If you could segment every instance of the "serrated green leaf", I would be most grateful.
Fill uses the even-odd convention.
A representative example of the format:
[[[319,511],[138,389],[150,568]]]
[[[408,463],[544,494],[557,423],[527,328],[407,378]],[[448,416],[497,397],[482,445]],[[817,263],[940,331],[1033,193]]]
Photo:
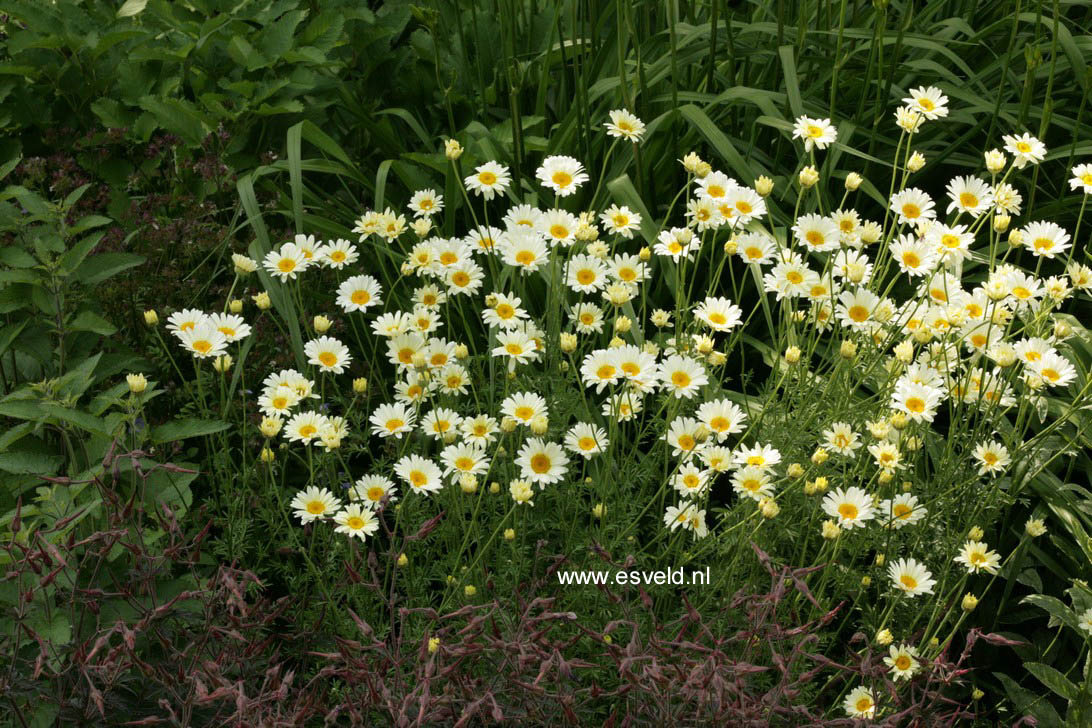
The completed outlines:
[[[151,439],[154,444],[159,444],[212,434],[225,430],[229,427],[229,423],[217,420],[206,420],[190,418],[170,422],[152,429],[151,434]]]

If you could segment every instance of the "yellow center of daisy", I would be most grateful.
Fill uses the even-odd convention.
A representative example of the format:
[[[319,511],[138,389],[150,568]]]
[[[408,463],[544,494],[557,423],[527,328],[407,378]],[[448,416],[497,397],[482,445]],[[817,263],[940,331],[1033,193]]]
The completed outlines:
[[[951,234],[945,234],[941,236],[941,244],[946,248],[951,249],[955,249],[959,247],[961,242],[958,236]]]
[[[519,406],[514,411],[514,416],[519,419],[524,420],[530,420],[533,416],[534,413],[532,408],[527,406]]]
[[[615,376],[617,370],[613,365],[605,364],[596,369],[596,376],[600,379],[609,379]]]
[[[694,489],[698,487],[700,483],[700,480],[698,476],[691,473],[684,476],[683,481],[684,485],[690,489]]]
[[[277,267],[280,271],[285,273],[292,272],[296,267],[295,261],[289,258],[283,258],[278,261]]]
[[[581,437],[578,441],[578,445],[581,450],[588,451],[594,450],[596,447],[596,443],[595,439],[589,436],[584,436],[586,437]]]
[[[786,275],[786,279],[791,283],[795,285],[802,283],[804,279],[802,274],[797,271],[789,271]]]
[[[741,483],[744,489],[752,493],[757,492],[761,489],[762,483],[760,479],[756,478],[748,478]]]
[[[523,354],[523,348],[517,343],[510,343],[506,345],[505,349],[510,355],[514,356],[518,356]]]
[[[1031,291],[1027,288],[1023,286],[1015,286],[1012,290],[1012,294],[1016,297],[1022,299],[1026,299],[1031,297]]]
[[[902,260],[905,265],[910,268],[918,268],[921,264],[921,259],[917,254],[911,251],[907,251],[903,253]]]
[[[910,203],[903,204],[902,212],[903,216],[909,219],[917,219],[921,214],[921,210],[916,204]]]
[[[454,264],[458,261],[458,257],[455,253],[448,251],[444,251],[440,256],[440,262],[446,266]]]
[[[1020,141],[1015,146],[1018,152],[1025,154],[1029,153],[1031,150],[1031,146],[1028,142]]]
[[[840,516],[844,519],[849,520],[853,520],[857,518],[859,513],[858,508],[854,505],[850,503],[842,503],[837,509]]]
[[[848,316],[854,321],[859,323],[865,321],[868,317],[868,309],[861,305],[854,305],[848,309]]]
[[[748,456],[747,460],[747,464],[753,466],[757,467],[765,465],[766,459],[764,455],[758,454]]]
[[[455,466],[456,468],[462,471],[470,471],[475,465],[473,458],[463,456],[455,460]]]
[[[721,197],[725,194],[725,190],[722,186],[718,185],[709,185],[706,189],[706,194],[710,197],[717,198]]]
[[[582,269],[576,273],[576,277],[579,283],[583,285],[588,285],[594,282],[596,278],[595,273],[589,269]]]
[[[397,418],[393,418],[388,420],[385,424],[385,428],[390,432],[394,432],[403,427],[406,423],[401,419]]]
[[[334,262],[342,262],[346,260],[346,253],[340,250],[334,250],[329,255],[330,260]]]
[[[1054,246],[1054,241],[1048,238],[1042,237],[1036,239],[1033,244],[1036,250],[1043,251],[1050,251]]]
[[[870,711],[872,707],[872,702],[870,698],[866,697],[861,697],[863,698],[858,699],[855,705],[857,712],[862,713]]]
[[[677,438],[678,446],[681,450],[689,451],[694,449],[696,442],[692,436],[688,434],[682,434]]]
[[[352,293],[350,299],[354,305],[365,305],[371,300],[371,296],[369,292],[365,290],[357,290]]]
[[[512,318],[515,314],[515,308],[505,302],[497,305],[495,311],[499,318],[506,320]]]
[[[894,663],[897,669],[903,671],[908,670],[911,666],[911,658],[907,655],[899,655],[896,659]]]
[[[763,250],[755,246],[752,246],[745,249],[745,253],[749,260],[754,260],[761,259],[763,256]]]
[[[918,397],[911,397],[906,399],[905,406],[911,412],[919,414],[925,411],[925,401]]]
[[[895,505],[893,509],[893,516],[898,519],[905,520],[912,516],[913,510],[909,505],[899,503]]]
[[[634,362],[623,362],[620,367],[624,374],[630,377],[634,377],[641,373],[641,368]]]
[[[718,312],[713,312],[707,315],[710,322],[716,325],[721,325],[725,324],[727,320],[724,315]]]
[[[365,524],[365,520],[360,517],[356,516],[350,516],[346,521],[346,526],[353,530],[358,530],[362,529]]]
[[[312,500],[306,504],[306,509],[310,514],[319,515],[324,513],[326,509],[324,502],[319,500]]]
[[[317,428],[310,424],[304,424],[299,430],[299,435],[305,438],[311,437],[317,432]]]
[[[1061,378],[1059,373],[1057,370],[1050,368],[1045,368],[1041,370],[1040,374],[1043,378],[1053,382],[1057,381]]]
[[[564,189],[571,185],[573,182],[573,178],[568,172],[558,170],[552,176],[552,180],[559,188]]]
[[[550,227],[550,235],[556,239],[564,239],[569,235],[569,231],[566,226],[559,224],[555,224]]]
[[[366,496],[371,501],[379,501],[385,496],[385,490],[380,486],[372,486],[367,491]]]
[[[447,378],[446,382],[448,389],[453,389],[457,388],[461,385],[462,379],[457,375],[452,375]]]
[[[323,365],[327,367],[333,367],[337,362],[337,357],[333,352],[325,351],[318,354],[318,359],[321,363]]]
[[[414,487],[420,487],[424,485],[428,482],[428,478],[426,474],[418,470],[414,470],[409,475],[409,480]]]
[[[478,174],[478,179],[481,184],[488,186],[494,185],[498,181],[497,175],[490,171],[483,171]]]
[[[413,349],[407,348],[403,348],[398,353],[397,357],[400,363],[405,364],[411,364],[415,353]]]
[[[453,284],[459,287],[464,287],[470,283],[470,275],[462,271],[457,271],[451,278]]]
[[[622,268],[618,270],[618,277],[622,280],[628,282],[635,280],[637,277],[637,273],[634,269],[630,268]]]
[[[535,258],[534,254],[531,251],[523,250],[517,253],[515,257],[516,262],[524,266],[530,265],[534,262]]]
[[[999,459],[995,453],[991,451],[988,451],[983,454],[983,458],[984,462],[990,465],[993,465],[997,463]]]
[[[671,380],[674,385],[679,388],[684,388],[690,385],[691,381],[691,377],[684,371],[676,371],[671,376]]]
[[[959,196],[959,201],[962,206],[968,208],[975,208],[979,203],[977,196],[970,192],[962,192]]]
[[[580,315],[580,320],[582,324],[586,325],[590,325],[594,322],[595,318],[593,314],[587,312]]]
[[[625,215],[621,214],[617,214],[612,218],[613,222],[616,227],[621,228],[627,226],[629,222],[629,218]]]
[[[821,126],[815,125],[808,125],[806,132],[808,136],[814,139],[819,138],[823,135],[823,130]]]
[[[201,339],[203,340],[197,340],[192,343],[192,348],[196,351],[202,354],[208,353],[212,348],[212,344],[210,341]]]
[[[931,111],[935,109],[935,104],[928,98],[923,97],[918,99],[919,107],[923,110],[927,112]]]
[[[430,360],[430,364],[434,367],[440,367],[447,363],[448,358],[446,353],[439,352],[434,354],[433,354]]]
[[[287,398],[283,396],[274,397],[271,402],[273,408],[279,410],[284,409],[288,406],[288,402]]]
[[[908,574],[902,574],[899,579],[902,584],[908,589],[912,590],[917,588],[918,584],[917,580],[912,576]]]
[[[542,474],[548,472],[551,467],[551,460],[545,453],[539,453],[532,456],[530,462],[531,468],[535,473]]]
[[[710,429],[716,432],[723,432],[730,428],[731,422],[726,418],[721,416],[717,416],[712,418],[708,424]]]
[[[824,242],[824,236],[819,231],[813,230],[808,230],[804,237],[807,243],[813,246],[821,246]]]

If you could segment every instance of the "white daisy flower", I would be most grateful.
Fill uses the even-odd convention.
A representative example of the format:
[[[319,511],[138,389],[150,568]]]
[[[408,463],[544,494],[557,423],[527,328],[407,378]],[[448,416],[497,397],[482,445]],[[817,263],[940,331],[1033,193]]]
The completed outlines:
[[[560,155],[553,155],[544,159],[542,164],[536,171],[536,176],[543,186],[553,191],[561,197],[569,196],[578,190],[589,178],[580,162],[571,157]]]
[[[646,130],[645,124],[637,117],[626,109],[616,109],[609,112],[610,121],[604,124],[609,136],[621,138],[634,143],[640,142]]]
[[[932,594],[936,582],[926,567],[914,559],[900,559],[890,564],[888,574],[896,588],[904,592],[910,597],[922,594]]]
[[[466,188],[487,200],[492,200],[496,194],[504,194],[511,182],[508,168],[495,161],[490,161],[475,168],[475,173],[466,177],[464,181]]]
[[[337,511],[341,505],[339,501],[328,489],[311,486],[297,493],[290,504],[295,516],[300,519],[302,526],[317,520],[321,520]]]

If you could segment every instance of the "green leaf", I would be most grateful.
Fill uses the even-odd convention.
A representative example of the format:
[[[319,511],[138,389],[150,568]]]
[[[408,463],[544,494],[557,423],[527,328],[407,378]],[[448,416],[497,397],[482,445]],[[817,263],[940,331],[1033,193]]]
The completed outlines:
[[[69,323],[68,328],[74,331],[88,331],[99,334],[103,336],[109,336],[116,333],[117,329],[111,323],[95,313],[88,311],[83,311],[76,316],[76,318]]]
[[[148,0],[127,0],[118,10],[116,14],[117,18],[133,17],[141,13],[146,7]]]
[[[0,470],[14,474],[52,475],[57,472],[64,460],[62,456],[55,454],[25,451],[9,452],[0,453]]]
[[[191,418],[178,420],[153,428],[151,434],[151,439],[154,444],[159,444],[212,434],[225,430],[229,427],[229,423],[217,420],[206,420]]]
[[[123,271],[143,264],[147,260],[142,256],[131,253],[102,253],[87,259],[77,269],[75,273],[76,280],[84,285],[93,286],[102,282]]]
[[[1059,624],[1064,624],[1080,634],[1080,623],[1075,613],[1060,600],[1051,596],[1040,594],[1033,594],[1022,598],[1021,603],[1032,604],[1048,612],[1051,616],[1050,627]]]
[[[1071,682],[1058,670],[1045,664],[1034,662],[1028,662],[1023,666],[1049,689],[1067,700],[1072,701],[1077,699],[1079,692],[1078,687]]]

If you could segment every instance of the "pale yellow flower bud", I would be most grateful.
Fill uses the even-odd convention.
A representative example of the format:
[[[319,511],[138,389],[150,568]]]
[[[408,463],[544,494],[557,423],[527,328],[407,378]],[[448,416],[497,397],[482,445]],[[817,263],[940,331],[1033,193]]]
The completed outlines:
[[[1035,518],[1030,518],[1025,525],[1025,533],[1032,538],[1036,538],[1045,534],[1047,530],[1044,520]]]
[[[845,179],[845,188],[849,191],[855,191],[859,188],[863,181],[863,177],[859,174],[855,172],[850,172]]]
[[[548,431],[549,423],[548,417],[545,415],[538,415],[531,420],[530,428],[535,435],[543,435]]]
[[[762,516],[767,519],[774,519],[780,512],[780,507],[774,499],[770,498],[764,498],[759,502],[759,506]]]
[[[328,318],[323,315],[316,315],[313,319],[313,327],[318,334],[326,333],[333,323]]]
[[[130,392],[134,394],[139,394],[145,391],[147,386],[147,379],[143,374],[137,373],[131,373],[126,376],[127,383]]]
[[[894,347],[895,358],[900,362],[904,364],[909,364],[914,359],[914,350],[913,343],[909,340],[904,340]]]
[[[600,521],[604,516],[606,512],[606,506],[601,502],[594,505],[591,511],[594,518]]]
[[[841,530],[834,520],[828,520],[823,521],[822,528],[822,535],[824,539],[831,540],[837,539],[841,534]]]
[[[897,430],[901,430],[905,428],[908,422],[904,413],[900,412],[896,412],[889,417],[889,422],[892,427]]]
[[[424,238],[428,235],[432,228],[432,222],[430,218],[426,217],[415,219],[410,225],[411,229],[418,238]]]
[[[472,473],[465,473],[460,476],[459,481],[460,488],[464,494],[472,494],[477,491],[479,482],[477,476]]]
[[[159,321],[157,313],[154,309],[144,311],[143,317],[145,322],[149,327],[153,327],[157,325]]]
[[[368,378],[361,377],[353,379],[352,384],[353,392],[357,394],[363,394],[367,392],[368,386]]]
[[[823,448],[819,446],[813,453],[810,459],[813,464],[817,465],[821,465],[829,459],[829,453]]]
[[[578,342],[578,338],[574,333],[563,332],[560,336],[559,345],[563,353],[571,353],[577,348]]]
[[[795,462],[789,465],[786,472],[789,478],[798,478],[804,475],[805,470],[802,464]]]
[[[861,581],[861,585],[863,588],[867,588],[871,586],[871,577],[866,575],[862,577]]]
[[[916,172],[923,168],[926,161],[924,156],[919,152],[915,151],[910,157],[907,162],[907,169],[911,172]]]
[[[489,492],[494,495],[500,493],[501,487],[498,481],[494,481],[490,483]]]
[[[696,153],[690,152],[684,156],[682,160],[680,160],[685,170],[691,174],[696,174],[702,163],[701,158]]]
[[[738,240],[734,237],[730,237],[723,245],[723,249],[726,255],[734,255],[738,250]]]
[[[848,360],[851,360],[856,357],[857,351],[857,345],[851,340],[845,340],[841,343],[839,352],[841,357]]]
[[[705,177],[712,172],[712,168],[710,164],[704,161],[702,161],[698,166],[695,172],[695,178],[701,179]]]
[[[233,358],[227,354],[215,357],[213,362],[213,366],[216,371],[222,373],[228,372],[233,364]]]
[[[428,645],[427,649],[430,654],[437,652],[440,646],[441,642],[439,638],[433,637],[428,640]]]
[[[796,365],[799,361],[801,356],[801,352],[800,348],[794,345],[795,346],[790,346],[786,349],[784,357],[786,362],[791,365]]]
[[[881,553],[877,553],[875,557],[874,562],[877,567],[882,567],[885,563],[885,554]]]
[[[1012,219],[1010,215],[1006,214],[999,214],[994,216],[993,221],[993,229],[999,233],[1003,233],[1008,230]]]
[[[976,525],[971,528],[968,533],[968,540],[979,541],[984,537],[984,531],[980,527]]]
[[[230,313],[235,314],[239,314],[243,311],[244,302],[239,299],[232,299],[229,303],[229,309]]]
[[[615,330],[620,333],[626,333],[630,331],[632,327],[632,320],[626,316],[620,316],[615,319],[614,326]]]
[[[282,430],[282,422],[279,418],[271,417],[263,417],[261,422],[259,428],[263,436],[270,439],[276,436]]]
[[[466,597],[470,598],[476,595],[477,591],[476,586],[469,584],[464,587],[464,593]]]
[[[404,553],[401,553],[398,558],[396,563],[398,567],[403,568],[407,566],[409,562],[408,556]]]
[[[619,348],[625,345],[625,341],[615,335],[608,343],[608,348]]]
[[[463,152],[463,148],[457,140],[453,139],[449,139],[445,141],[445,156],[452,161],[459,159]]]
[[[763,197],[766,197],[771,194],[774,188],[774,181],[770,178],[762,174],[755,182],[754,187],[756,193]]]
[[[894,638],[889,629],[885,628],[880,630],[876,637],[876,642],[882,646],[886,646],[892,643]]]
[[[640,249],[638,256],[641,261],[648,261],[651,257],[651,251],[649,247],[645,246]]]
[[[860,229],[860,238],[864,244],[873,244],[879,241],[882,236],[882,226],[878,223],[874,221],[868,221],[863,223]]]
[[[997,149],[992,149],[984,153],[985,164],[988,171],[992,174],[997,174],[1003,171],[1007,163],[1004,153]]]
[[[967,612],[971,612],[977,607],[979,600],[972,594],[968,592],[963,598],[962,603],[962,609]]]
[[[272,463],[275,459],[275,455],[273,451],[268,447],[264,447],[261,451],[260,456],[261,461],[267,463]]]
[[[252,299],[259,310],[267,310],[272,306],[269,294],[264,291],[252,296]]]
[[[819,173],[815,167],[810,165],[804,167],[800,172],[798,178],[799,183],[802,187],[809,188],[815,185],[819,179]]]

